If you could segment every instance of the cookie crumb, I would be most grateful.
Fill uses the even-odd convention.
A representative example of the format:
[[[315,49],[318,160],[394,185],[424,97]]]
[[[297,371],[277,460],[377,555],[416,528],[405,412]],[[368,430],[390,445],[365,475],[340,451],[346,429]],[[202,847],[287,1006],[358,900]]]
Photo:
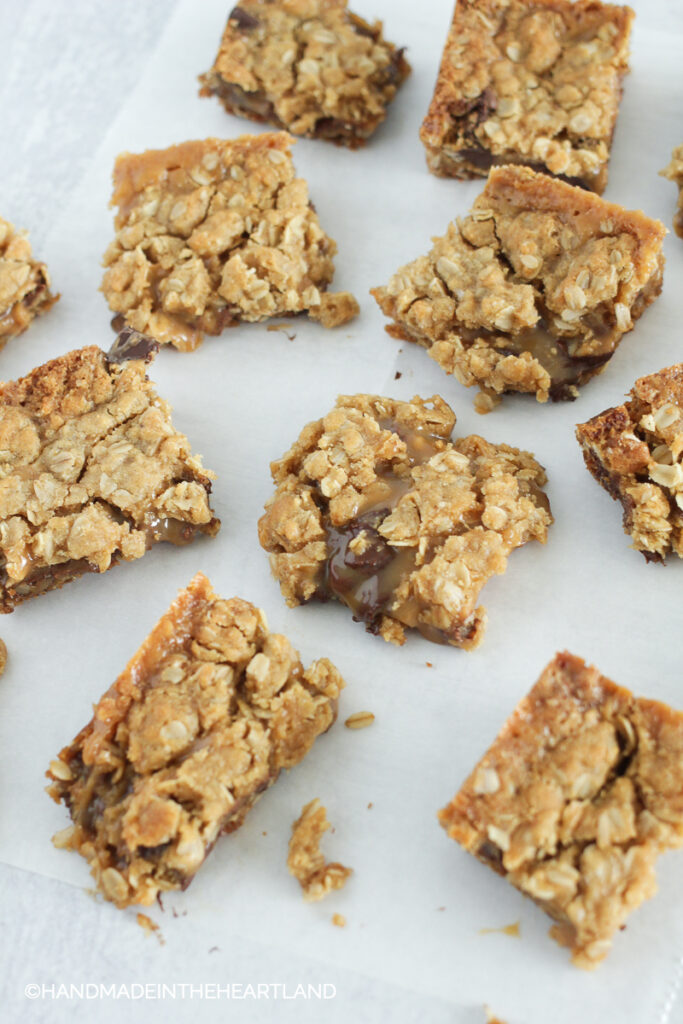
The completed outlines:
[[[518,921],[498,928],[488,927],[479,929],[479,934],[483,935],[488,934],[501,934],[513,937],[520,937],[520,922]]]
[[[4,673],[6,665],[7,659],[7,648],[5,642],[0,638],[0,676]]]
[[[331,918],[333,925],[340,928],[344,928],[346,925],[346,918],[342,915],[336,912]]]
[[[395,372],[394,379],[396,380],[400,379],[402,376],[402,372],[398,371]]]
[[[318,901],[333,890],[342,889],[353,870],[338,863],[326,863],[324,857],[319,848],[320,841],[323,835],[330,827],[325,808],[317,798],[304,806],[300,818],[293,823],[287,862],[288,870],[300,883],[305,901],[310,902]]]
[[[165,941],[160,931],[159,925],[152,920],[149,916],[143,913],[137,913],[136,917],[137,923],[148,935],[155,935],[161,945],[165,945]]]
[[[375,717],[373,713],[368,711],[362,711],[353,714],[346,719],[344,724],[348,729],[355,730],[366,728],[374,723]]]

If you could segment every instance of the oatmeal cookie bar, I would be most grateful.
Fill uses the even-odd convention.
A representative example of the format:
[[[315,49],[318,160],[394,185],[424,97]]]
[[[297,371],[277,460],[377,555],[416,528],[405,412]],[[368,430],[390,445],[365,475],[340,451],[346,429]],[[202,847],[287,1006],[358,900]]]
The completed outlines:
[[[671,552],[683,557],[683,404],[683,363],[636,380],[626,404],[609,409],[578,426],[576,432],[588,470],[611,496],[622,503],[624,531],[631,536],[634,548],[642,552],[648,561],[661,561]]]
[[[676,232],[679,236],[683,237],[683,144],[674,149],[671,161],[664,170],[660,172],[661,175],[674,182],[679,188],[677,211],[674,217],[673,225]]]
[[[320,842],[325,832],[331,827],[327,818],[326,809],[317,798],[304,806],[300,816],[292,825],[292,833],[289,843],[287,863],[289,873],[298,880],[302,889],[304,901],[315,902],[322,899],[331,892],[343,888],[353,871],[339,863],[326,863],[320,848]]]
[[[27,330],[34,318],[49,310],[59,297],[50,292],[50,280],[46,265],[33,259],[31,246],[25,233],[15,231],[12,225],[0,217],[0,349],[12,338]]]
[[[140,558],[151,545],[163,540],[183,546],[200,533],[215,535],[220,525],[208,502],[213,474],[203,469],[199,457],[192,455],[187,438],[174,429],[168,404],[158,397],[145,373],[145,363],[159,346],[150,339],[128,329],[120,334],[108,355],[93,346],[70,352],[35,369],[28,376],[0,386],[0,612],[10,612],[22,601],[59,587],[90,571],[103,572],[120,561]]]
[[[201,96],[216,95],[229,113],[268,122],[299,135],[324,139],[353,148],[362,147],[386,116],[386,108],[411,70],[402,52],[383,38],[381,21],[371,25],[347,9],[347,0],[243,0],[231,11],[213,68],[201,77]]]
[[[118,156],[115,166],[112,204],[118,207],[115,238],[105,254],[102,290],[115,315],[114,326],[122,326],[123,322],[185,352],[198,347],[205,333],[216,335],[241,321],[259,321],[269,317],[305,312],[328,328],[346,322],[358,313],[358,305],[349,293],[327,294],[326,289],[332,279],[335,243],[322,231],[304,180],[296,177],[290,153],[292,138],[285,133],[270,133],[227,141],[216,139],[187,142],[164,150]]]
[[[340,396],[332,413],[304,428],[291,450],[270,466],[276,489],[259,524],[260,543],[271,555],[271,568],[290,607],[314,600],[340,599],[369,630],[396,644],[404,643],[406,628],[416,628],[426,639],[469,649],[480,644],[486,624],[486,611],[476,601],[488,577],[505,572],[509,552],[532,539],[545,542],[552,518],[542,486],[547,482],[544,470],[530,454],[505,445],[494,445],[475,435],[450,442],[455,416],[440,396],[403,402],[371,395]]]
[[[603,200],[593,194],[522,167],[492,168],[485,188],[467,217],[450,224],[444,237],[435,238],[431,252],[398,270],[387,286],[371,290],[385,315],[395,322],[386,329],[393,336],[421,344],[442,368],[466,386],[478,385],[486,398],[477,408],[486,412],[503,392],[529,392],[540,401],[575,399],[579,386],[601,371],[625,334],[661,290],[664,259],[661,250],[666,228],[658,221]]]
[[[529,694],[520,702],[494,742],[450,804],[438,815],[443,826],[461,845],[535,901],[557,922],[550,935],[570,948],[574,964],[591,969],[608,953],[614,933],[622,927],[629,913],[656,892],[655,860],[662,851],[683,845],[683,714],[655,701],[637,698],[567,652],[555,656]]]
[[[260,795],[276,781],[281,770],[299,763],[336,718],[337,700],[344,681],[329,660],[322,658],[304,670],[298,655],[285,636],[269,633],[264,613],[244,599],[219,599],[204,575],[198,573],[169,609],[95,708],[92,720],[49,766],[50,796],[68,806],[74,825],[55,837],[56,845],[78,851],[89,863],[99,890],[120,908],[135,903],[150,905],[162,891],[187,888],[220,835],[237,830]]]
[[[484,176],[493,165],[522,163],[601,194],[606,186],[611,145],[621,97],[621,81],[628,68],[630,28],[634,15],[630,8],[585,0],[457,0],[431,105],[420,132],[430,170],[437,175],[464,178]]]

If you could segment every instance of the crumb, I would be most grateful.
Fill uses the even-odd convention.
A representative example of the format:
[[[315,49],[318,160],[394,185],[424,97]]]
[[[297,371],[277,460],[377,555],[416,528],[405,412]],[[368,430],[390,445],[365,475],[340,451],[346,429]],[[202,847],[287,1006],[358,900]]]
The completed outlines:
[[[7,659],[7,648],[5,642],[0,638],[0,676],[4,673],[6,665]]]
[[[356,730],[365,728],[373,724],[375,720],[375,716],[372,712],[366,711],[362,711],[353,714],[346,719],[344,725],[351,730]]]
[[[373,806],[373,802],[369,802],[367,805],[367,809],[372,809],[374,805]]]
[[[431,662],[427,661],[428,662],[425,662],[426,667],[431,668],[433,667],[433,664]]]
[[[318,901],[327,895],[330,891],[340,889],[345,885],[352,870],[338,863],[326,863],[319,846],[323,834],[330,828],[325,809],[317,798],[303,807],[300,818],[293,823],[287,862],[288,870],[299,882],[302,888],[304,899],[309,902]]]
[[[294,341],[296,338],[296,333],[288,331],[288,325],[284,324],[271,324],[267,326],[266,330],[270,332],[275,332],[279,331],[285,334],[289,341]]]
[[[396,380],[400,379],[402,376],[402,372],[398,371],[395,372],[394,379]]]
[[[149,916],[143,913],[137,913],[136,917],[137,923],[149,935],[155,934],[160,944],[164,945],[165,941],[160,931],[159,925],[152,920]]]
[[[479,934],[483,935],[488,934],[503,934],[512,937],[520,937],[520,922],[519,921],[498,928],[488,927],[479,929]]]
[[[346,918],[342,915],[336,912],[331,919],[334,926],[342,928],[346,926]]]

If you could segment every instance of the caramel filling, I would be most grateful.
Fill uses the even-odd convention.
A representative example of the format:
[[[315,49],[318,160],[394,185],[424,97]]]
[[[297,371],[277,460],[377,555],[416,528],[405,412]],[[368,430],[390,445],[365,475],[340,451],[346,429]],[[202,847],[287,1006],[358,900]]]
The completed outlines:
[[[393,547],[381,535],[378,528],[400,501],[415,485],[410,473],[400,477],[390,470],[378,475],[378,479],[363,495],[356,518],[343,526],[335,527],[328,523],[327,528],[328,557],[325,569],[324,590],[345,603],[351,610],[355,620],[365,622],[369,631],[377,633],[381,616],[392,608],[395,592],[401,583],[415,568],[417,552],[414,547]],[[379,420],[380,428],[397,433],[406,445],[410,468],[424,463],[445,447],[444,439],[425,430],[408,428],[389,420]],[[411,622],[401,618],[408,625],[416,625],[417,609],[407,609]],[[416,602],[403,602],[407,606]]]

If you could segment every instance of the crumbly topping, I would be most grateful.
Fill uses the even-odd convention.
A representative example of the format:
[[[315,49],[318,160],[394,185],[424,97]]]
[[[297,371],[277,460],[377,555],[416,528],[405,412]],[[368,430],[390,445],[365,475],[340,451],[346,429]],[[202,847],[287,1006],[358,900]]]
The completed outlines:
[[[672,155],[672,159],[665,169],[661,171],[661,175],[672,181],[678,186],[679,190],[677,209],[673,223],[675,231],[679,236],[683,237],[683,144],[674,149]]]
[[[50,292],[50,280],[46,265],[34,259],[29,241],[24,232],[16,232],[10,223],[0,217],[0,349],[9,340],[25,331],[35,317],[47,311],[60,297]]]
[[[630,400],[623,405],[607,410],[578,427],[576,432],[589,471],[611,496],[622,503],[624,531],[632,537],[634,547],[642,552],[648,561],[661,561],[672,552],[683,558],[683,363],[638,379],[630,393]]]
[[[607,183],[607,167],[621,93],[621,79],[627,71],[630,28],[634,16],[630,8],[582,0],[457,0],[432,102],[420,132],[433,173],[468,178],[484,174],[493,163],[526,163],[553,175],[560,175],[601,193]]]
[[[653,701],[636,698],[573,655],[558,653],[529,694],[521,701],[495,741],[451,803],[439,815],[449,835],[532,898],[558,922],[550,931],[554,938],[571,949],[574,964],[591,969],[608,953],[613,935],[623,924],[629,913],[656,891],[654,863],[662,851],[683,845],[683,714]]]
[[[542,487],[547,477],[531,454],[503,445],[494,445],[475,435],[449,442],[456,416],[440,396],[403,402],[371,395],[341,396],[331,414],[306,426],[289,452],[270,466],[277,488],[258,526],[261,545],[271,553],[271,567],[289,606],[332,597],[345,602],[368,629],[397,644],[404,643],[406,628],[416,628],[430,640],[470,648],[479,644],[486,624],[485,610],[476,604],[480,590],[491,575],[504,572],[510,551],[534,538],[544,543],[552,517]]]
[[[191,350],[201,343],[204,332],[215,335],[241,321],[255,322],[270,317],[306,312],[325,326],[336,326],[356,316],[359,306],[350,294],[324,295],[332,278],[335,243],[324,233],[309,199],[306,181],[296,177],[290,153],[291,139],[286,133],[269,133],[226,141],[216,139],[188,142],[164,150],[118,156],[115,167],[112,205],[117,205],[116,236],[105,254],[102,289],[111,309],[131,326],[181,350]]]
[[[439,364],[466,386],[476,385],[494,396],[510,391],[533,393],[540,402],[576,398],[577,386],[601,371],[624,335],[661,290],[663,224],[523,167],[493,168],[485,188],[468,216],[449,226],[445,236],[436,238],[430,253],[399,269],[386,286],[371,290],[383,312],[396,322],[386,330],[394,335],[421,344]]]
[[[331,892],[343,888],[353,870],[338,863],[327,863],[319,847],[322,836],[331,827],[326,815],[326,810],[317,798],[304,806],[300,817],[293,823],[287,862],[288,870],[299,882],[303,891],[303,898],[308,902],[319,901]]]
[[[187,438],[173,427],[169,405],[158,397],[146,375],[144,359],[112,361],[97,347],[86,347],[44,364],[25,377],[0,386],[0,555],[2,559],[0,610],[6,612],[25,599],[91,570],[102,572],[120,560],[140,558],[159,539],[186,544],[198,532],[214,535],[220,526],[208,503],[212,474],[204,470],[199,457],[192,455]]]
[[[343,680],[328,659],[317,660],[306,670],[286,637],[269,633],[263,612],[245,600],[217,598],[203,574],[198,574],[179,596],[96,707],[91,721],[49,767],[50,795],[68,806],[74,825],[56,837],[57,846],[76,850],[88,860],[99,890],[120,908],[133,903],[151,904],[160,892],[187,886],[221,834],[236,830],[262,792],[275,782],[281,770],[301,762],[317,738],[332,725]]]
[[[199,79],[202,83],[201,96],[217,95],[228,112],[272,123],[295,134],[326,139],[354,148],[362,145],[386,117],[386,108],[411,70],[401,51],[383,38],[381,21],[371,25],[347,10],[347,0],[243,0],[231,12],[213,68]]]

